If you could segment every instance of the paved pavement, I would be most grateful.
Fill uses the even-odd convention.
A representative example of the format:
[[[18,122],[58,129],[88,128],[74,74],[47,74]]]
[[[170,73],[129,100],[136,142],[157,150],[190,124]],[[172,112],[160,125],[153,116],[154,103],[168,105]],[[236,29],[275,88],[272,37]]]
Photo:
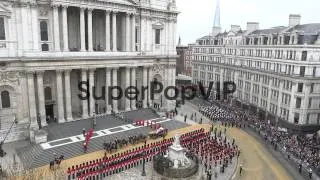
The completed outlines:
[[[83,142],[78,142],[46,150],[42,149],[40,145],[31,144],[27,141],[21,141],[17,142],[4,144],[4,149],[8,154],[4,158],[0,158],[0,163],[4,169],[13,169],[13,162],[17,162],[19,169],[28,169],[47,165],[53,158],[53,153],[61,154],[65,156],[65,159],[71,158],[83,154],[82,146]],[[139,110],[122,113],[123,119],[111,115],[96,117],[97,123],[95,130],[99,130],[113,127],[126,124],[130,124],[137,119],[152,119],[159,116],[150,109],[143,109]],[[61,138],[82,134],[82,128],[88,129],[92,127],[92,119],[87,119],[85,120],[77,121],[61,124],[51,124],[46,128],[48,132],[48,140],[55,140]],[[147,127],[142,127],[137,129],[113,134],[93,139],[90,142],[88,153],[97,151],[103,149],[102,145],[105,140],[107,142],[112,141],[116,138],[120,139],[123,137],[139,134],[146,134],[151,130]],[[186,124],[176,121],[170,121],[162,123],[162,126],[171,130],[186,127]]]
[[[288,161],[287,156],[286,156],[279,151],[275,151],[273,147],[265,142],[264,139],[251,129],[249,128],[244,130],[249,134],[249,135],[253,137],[259,142],[276,158],[284,167],[289,174],[297,180],[305,179],[309,179],[308,177],[308,173],[305,171],[304,170],[302,175],[298,171],[298,165],[292,162],[293,161]],[[320,178],[313,175],[313,180],[320,180]]]
[[[158,115],[154,113],[152,109],[140,109],[138,110],[126,112],[121,113],[122,117],[123,115],[123,120],[119,117],[112,115],[103,115],[101,116],[97,115],[96,118],[96,125],[95,130],[99,130],[106,129],[126,124],[134,122],[135,120],[142,119],[142,120],[153,119],[159,117]],[[61,124],[56,123],[52,124],[51,124],[45,128],[44,128],[48,133],[48,141],[59,139],[72,136],[79,134],[82,134],[82,129],[84,128],[87,130],[93,127],[93,118],[89,118],[87,119],[80,120],[76,121],[73,121]]]
[[[153,167],[152,163],[146,163],[145,169],[146,173],[146,176],[141,176],[142,170],[142,165],[140,165],[134,168],[125,171],[115,175],[113,175],[105,179],[116,180],[122,179],[135,180],[172,180],[177,178],[168,178],[161,175],[156,172],[153,168]],[[219,172],[219,168],[212,168],[212,172],[217,172],[217,178],[215,178],[212,174],[212,179],[226,180],[230,179],[234,171],[236,164],[234,160],[233,163],[230,165],[225,169],[225,173],[221,173]],[[206,175],[205,175],[203,166],[201,165],[200,164],[198,172],[194,175],[190,177],[183,179],[192,180],[199,180],[206,179]]]

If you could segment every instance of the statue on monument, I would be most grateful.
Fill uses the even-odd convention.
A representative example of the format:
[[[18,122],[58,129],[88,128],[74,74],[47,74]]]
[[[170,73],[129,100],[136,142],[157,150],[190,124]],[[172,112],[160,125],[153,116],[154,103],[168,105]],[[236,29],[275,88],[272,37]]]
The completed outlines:
[[[174,139],[173,146],[178,147],[180,146],[180,135],[176,134],[174,137]]]

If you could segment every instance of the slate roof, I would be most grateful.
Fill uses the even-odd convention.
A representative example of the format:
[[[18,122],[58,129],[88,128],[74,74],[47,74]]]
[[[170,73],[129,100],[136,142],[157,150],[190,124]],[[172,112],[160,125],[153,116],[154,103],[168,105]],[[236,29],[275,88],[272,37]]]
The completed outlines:
[[[297,25],[287,31],[290,32],[297,30],[297,31],[301,31],[305,34],[318,34],[316,33],[320,32],[320,23],[311,23],[313,24],[309,24]]]
[[[286,27],[281,26],[272,28],[266,29],[264,29],[256,30],[250,33],[249,35],[255,35],[268,34],[279,33],[287,28],[287,27]]]
[[[211,39],[213,37],[211,35],[208,35],[204,36],[196,40],[204,40]]]
[[[316,35],[318,35],[320,32],[320,23],[310,23],[312,24],[307,24],[297,25],[291,28],[284,26],[279,26],[266,29],[259,29],[252,32],[248,34],[248,36],[253,35],[262,35],[275,34],[283,32],[286,33],[290,33],[294,31],[296,31],[300,32],[300,35],[304,35],[303,40],[301,40],[305,43],[310,43],[314,42],[317,37],[313,36]],[[215,38],[225,37],[228,33],[228,32],[224,31],[226,32],[222,32],[216,35]],[[244,34],[248,31],[246,30],[240,30],[237,32],[235,32],[236,36],[241,36],[239,35]],[[199,38],[198,40],[205,40],[210,39],[213,37],[209,35]]]

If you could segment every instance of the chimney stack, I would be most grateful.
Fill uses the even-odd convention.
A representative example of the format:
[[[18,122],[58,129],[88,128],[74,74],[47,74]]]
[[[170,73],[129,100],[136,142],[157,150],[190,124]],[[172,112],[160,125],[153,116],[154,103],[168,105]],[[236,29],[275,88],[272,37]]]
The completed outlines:
[[[242,28],[238,25],[231,25],[231,29],[230,30],[234,32],[237,32]]]
[[[259,23],[257,22],[247,22],[247,30],[248,32],[252,32],[259,29]]]
[[[292,27],[300,24],[301,16],[298,14],[290,14],[289,17],[289,27]]]

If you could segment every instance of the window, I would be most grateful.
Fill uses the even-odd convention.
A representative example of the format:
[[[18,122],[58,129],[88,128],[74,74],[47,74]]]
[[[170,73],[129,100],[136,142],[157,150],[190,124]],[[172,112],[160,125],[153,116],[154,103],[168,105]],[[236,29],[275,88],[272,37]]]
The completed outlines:
[[[5,40],[6,39],[5,36],[5,30],[4,17],[0,17],[0,40]]]
[[[303,90],[303,83],[298,83],[298,87],[297,91],[300,92],[304,91]]]
[[[305,74],[305,66],[300,66],[300,76],[302,76],[302,78]]]
[[[297,124],[299,123],[299,113],[295,113],[294,116],[294,123]]]
[[[47,22],[45,21],[40,21],[40,29],[41,37],[41,41],[48,41],[48,33]]]
[[[160,44],[160,29],[155,29],[155,44]]]
[[[308,108],[311,108],[312,102],[312,98],[309,98],[309,101]]]
[[[302,51],[301,61],[306,61],[307,57],[307,51]]]
[[[1,91],[1,96],[2,108],[10,108],[11,104],[10,106],[10,96],[8,91],[3,91],[2,93]]]
[[[313,93],[314,89],[314,83],[311,83],[310,92],[311,93]]]
[[[49,49],[49,45],[47,44],[48,38],[48,26],[46,21],[45,20],[41,20],[43,21],[40,21],[40,33],[41,47],[42,51],[48,51]]]
[[[138,43],[138,34],[139,36],[138,32],[139,34],[138,28],[135,28],[135,43]]]
[[[307,124],[309,124],[310,114],[311,113],[307,113],[306,125]]]
[[[301,97],[297,97],[296,100],[296,108],[300,108],[301,106]]]
[[[51,88],[50,87],[46,87],[44,91],[45,95],[45,100],[52,100],[52,95]]]

